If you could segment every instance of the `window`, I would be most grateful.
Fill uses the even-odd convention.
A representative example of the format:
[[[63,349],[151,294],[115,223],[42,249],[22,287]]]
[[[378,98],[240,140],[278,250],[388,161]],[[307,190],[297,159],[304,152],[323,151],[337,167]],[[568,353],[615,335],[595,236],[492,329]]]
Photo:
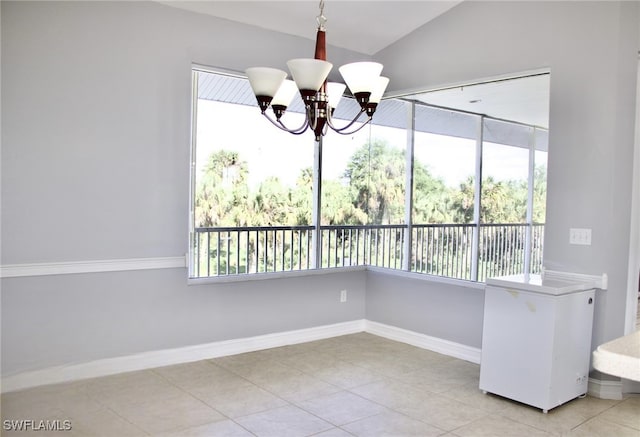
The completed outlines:
[[[258,110],[247,103],[253,99],[245,79],[232,76],[194,70],[194,82],[197,86],[197,97],[194,110],[195,130],[194,141],[193,184],[191,277],[268,272],[309,268],[310,230],[312,207],[312,195],[313,141],[302,141],[265,123]],[[299,114],[286,114],[300,124],[303,117]]]
[[[424,105],[415,105],[415,141],[414,150],[413,197],[412,270],[417,272],[469,280],[473,278],[473,263],[475,188],[476,142],[478,116],[439,109]]]
[[[402,268],[403,248],[405,225],[406,141],[406,118],[402,122],[391,125],[370,124],[354,135],[342,136],[330,131],[323,141],[322,182],[322,267],[333,267],[357,265],[371,265],[395,268]],[[388,100],[380,102],[376,115],[396,112],[405,113],[407,104],[401,101]]]
[[[478,253],[479,271],[478,275],[480,280],[493,276],[518,273],[524,270],[528,223],[527,216],[529,208],[528,196],[530,151],[534,140],[532,127],[497,120],[485,119],[483,123],[481,203],[479,222],[480,231]]]
[[[373,122],[354,134],[345,136],[329,132],[317,146],[311,134],[293,135],[276,129],[261,116],[245,77],[194,69],[190,277],[195,278],[367,265],[482,282],[487,276],[540,271],[546,187],[547,130],[537,127],[431,105],[405,97],[381,101]],[[302,104],[287,109],[286,124],[302,125]],[[340,105],[353,107],[355,103],[344,96]],[[341,118],[339,105],[334,118]]]

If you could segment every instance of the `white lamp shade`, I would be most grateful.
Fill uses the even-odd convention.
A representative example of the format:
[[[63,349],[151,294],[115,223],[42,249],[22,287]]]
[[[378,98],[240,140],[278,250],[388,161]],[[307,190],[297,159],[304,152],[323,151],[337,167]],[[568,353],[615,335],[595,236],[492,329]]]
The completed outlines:
[[[374,88],[369,99],[369,103],[379,103],[386,89],[389,82],[389,78],[380,76],[377,80]]]
[[[288,107],[296,94],[298,90],[294,81],[290,80],[284,80],[275,95],[270,105],[279,105],[283,106]]]
[[[376,81],[382,71],[383,65],[375,62],[357,62],[355,63],[346,64],[338,68],[340,72],[351,92],[353,94],[361,92],[371,92],[375,87]]]
[[[287,73],[281,70],[267,67],[253,67],[246,70],[245,72],[248,78],[253,91],[256,96],[264,96],[273,97],[276,93],[287,76]]]
[[[347,87],[345,84],[336,82],[327,82],[327,96],[329,96],[329,107],[335,109],[340,101],[344,92]]]
[[[310,59],[302,58],[300,59],[293,59],[287,62],[287,65],[296,84],[299,90],[311,90],[318,91],[326,79],[333,65],[326,61],[315,59]]]

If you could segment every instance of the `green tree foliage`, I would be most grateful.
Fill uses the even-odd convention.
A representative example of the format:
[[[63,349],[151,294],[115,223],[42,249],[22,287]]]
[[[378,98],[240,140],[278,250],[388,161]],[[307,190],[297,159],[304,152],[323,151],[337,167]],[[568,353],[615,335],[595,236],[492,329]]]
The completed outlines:
[[[287,186],[277,177],[269,177],[253,188],[248,185],[248,164],[235,151],[219,150],[210,155],[198,180],[195,196],[195,222],[197,227],[239,227],[312,225],[313,173],[311,168],[302,169],[293,187]],[[341,180],[322,180],[322,225],[400,224],[405,221],[405,151],[380,140],[375,140],[358,148],[348,162]],[[239,273],[284,270],[308,266],[311,258],[309,250],[310,231],[303,229],[285,235],[282,231],[254,233],[236,232],[198,233],[197,238],[199,268],[207,272]],[[413,207],[412,216],[414,224],[473,223],[475,178],[471,175],[456,187],[449,187],[422,163],[415,161],[413,172]],[[464,278],[468,278],[470,250],[469,236],[451,228],[424,228],[417,235],[411,262],[416,271]],[[493,177],[484,177],[482,187],[481,224],[509,224],[524,223],[526,216],[527,180],[496,181]],[[479,247],[480,277],[496,273],[501,266],[522,263],[520,250],[495,251],[496,243],[509,241],[511,245],[524,239],[522,227],[484,227]],[[350,230],[326,239],[322,254],[322,265],[341,265],[367,253],[365,234],[353,234]],[[537,167],[534,176],[534,222],[543,223],[545,218],[546,168]],[[393,255],[394,262],[401,258],[402,246],[400,236],[389,233],[394,249],[388,244],[386,259]],[[385,238],[383,234],[369,234],[370,239]],[[374,264],[379,260],[377,252],[374,258],[366,261]]]
[[[353,225],[366,224],[368,220],[367,214],[353,202],[355,190],[350,186],[346,186],[339,181],[331,180],[323,181],[322,189],[324,193],[322,207],[322,225]]]
[[[295,187],[286,187],[277,176],[268,178],[252,191],[247,184],[248,169],[247,162],[241,159],[236,151],[220,150],[211,154],[204,168],[196,190],[195,205],[196,225],[201,227],[304,225],[312,225],[313,173],[311,167],[301,170]],[[375,140],[358,148],[345,167],[344,180],[323,180],[322,225],[366,224],[398,224],[404,222],[405,180],[405,161],[404,150],[395,147],[382,140]],[[475,177],[470,176],[457,187],[447,187],[442,179],[435,177],[425,165],[415,161],[413,178],[414,190],[413,222],[417,224],[440,223],[469,223],[473,221]],[[499,181],[487,176],[483,181],[480,223],[523,223],[526,218],[527,180]],[[545,218],[546,172],[545,167],[536,167],[534,178],[534,222],[543,223]]]
[[[468,176],[466,180],[461,183],[458,190],[452,190],[452,199],[453,221],[455,223],[473,223],[474,204],[475,176]]]
[[[526,181],[497,181],[492,177],[485,177],[482,182],[482,189],[480,219],[480,223],[524,223],[526,220],[526,210],[527,190]]]
[[[195,193],[195,219],[197,226],[205,227],[220,226],[241,226],[247,224],[244,218],[248,202],[249,194],[247,183],[248,168],[246,162],[240,160],[237,152],[221,150],[211,154],[204,168]]]
[[[546,167],[542,166],[536,166],[534,173],[533,196],[533,212],[532,219],[534,223],[544,223],[546,219],[546,203],[547,181],[547,176]]]
[[[526,217],[527,197],[528,193],[526,180],[497,181],[492,177],[483,178],[481,200],[480,222],[485,224],[494,223],[525,223]],[[469,223],[473,222],[475,180],[474,176],[470,176],[460,184],[459,189],[451,191],[453,218],[454,223]],[[534,189],[534,204],[533,219],[534,223],[543,223],[545,216],[546,182],[546,169],[541,166],[535,168]]]
[[[254,196],[252,196],[251,201],[250,210],[253,214],[254,220],[262,226],[290,225],[295,223],[296,216],[292,202],[292,191],[283,185],[278,177],[269,177],[262,182]]]
[[[313,169],[309,167],[301,170],[296,182],[296,186],[292,194],[292,201],[295,206],[294,216],[295,214],[294,224],[299,225],[311,225],[312,223],[313,186]]]
[[[368,224],[388,224],[401,222],[404,215],[405,159],[403,150],[393,147],[381,140],[373,140],[370,144],[366,144],[356,151],[347,165],[344,176],[349,180],[350,186],[355,194],[354,201],[355,206],[366,213]]]
[[[413,183],[413,187],[414,193],[412,218],[414,223],[451,223],[453,215],[451,210],[452,206],[452,200],[443,180],[432,175],[426,166],[418,162],[414,162]]]

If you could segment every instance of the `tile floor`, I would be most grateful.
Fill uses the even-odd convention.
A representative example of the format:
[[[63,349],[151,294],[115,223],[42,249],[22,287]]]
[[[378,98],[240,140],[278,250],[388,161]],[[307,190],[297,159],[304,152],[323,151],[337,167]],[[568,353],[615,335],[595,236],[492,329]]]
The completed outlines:
[[[5,436],[99,436],[116,437],[139,436],[178,437],[201,436],[263,436],[276,437],[299,436],[337,437],[346,436],[427,436],[471,437],[475,436],[530,437],[555,435],[570,436],[640,437],[640,396],[631,396],[621,401],[603,400],[590,397],[577,399],[543,414],[539,410],[492,395],[484,395],[478,390],[479,366],[474,364],[364,333],[233,356],[9,393],[2,396],[3,429],[7,420],[69,420],[72,427],[68,432],[24,432],[2,431]]]

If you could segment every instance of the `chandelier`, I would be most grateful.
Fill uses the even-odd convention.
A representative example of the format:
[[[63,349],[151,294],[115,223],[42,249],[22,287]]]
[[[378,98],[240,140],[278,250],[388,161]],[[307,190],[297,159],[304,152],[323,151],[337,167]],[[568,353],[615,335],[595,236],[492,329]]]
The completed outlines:
[[[375,62],[357,62],[343,65],[338,69],[346,84],[326,82],[333,65],[326,61],[326,39],[325,24],[327,20],[323,14],[324,0],[319,3],[320,13],[317,18],[318,27],[316,35],[315,54],[314,59],[305,58],[289,60],[287,64],[293,80],[287,79],[287,72],[278,69],[265,67],[254,67],[247,69],[246,73],[262,114],[277,127],[292,134],[300,134],[310,129],[314,132],[316,141],[320,141],[329,128],[340,134],[346,135],[355,133],[371,121],[376,109],[389,82],[388,78],[380,76],[383,66]],[[347,86],[360,107],[360,111],[345,126],[339,127],[335,125],[332,116]],[[298,91],[305,106],[305,120],[302,126],[293,129],[287,128],[281,119],[294,97]],[[359,126],[353,126],[364,112],[369,118]],[[275,119],[265,112],[271,106]]]

